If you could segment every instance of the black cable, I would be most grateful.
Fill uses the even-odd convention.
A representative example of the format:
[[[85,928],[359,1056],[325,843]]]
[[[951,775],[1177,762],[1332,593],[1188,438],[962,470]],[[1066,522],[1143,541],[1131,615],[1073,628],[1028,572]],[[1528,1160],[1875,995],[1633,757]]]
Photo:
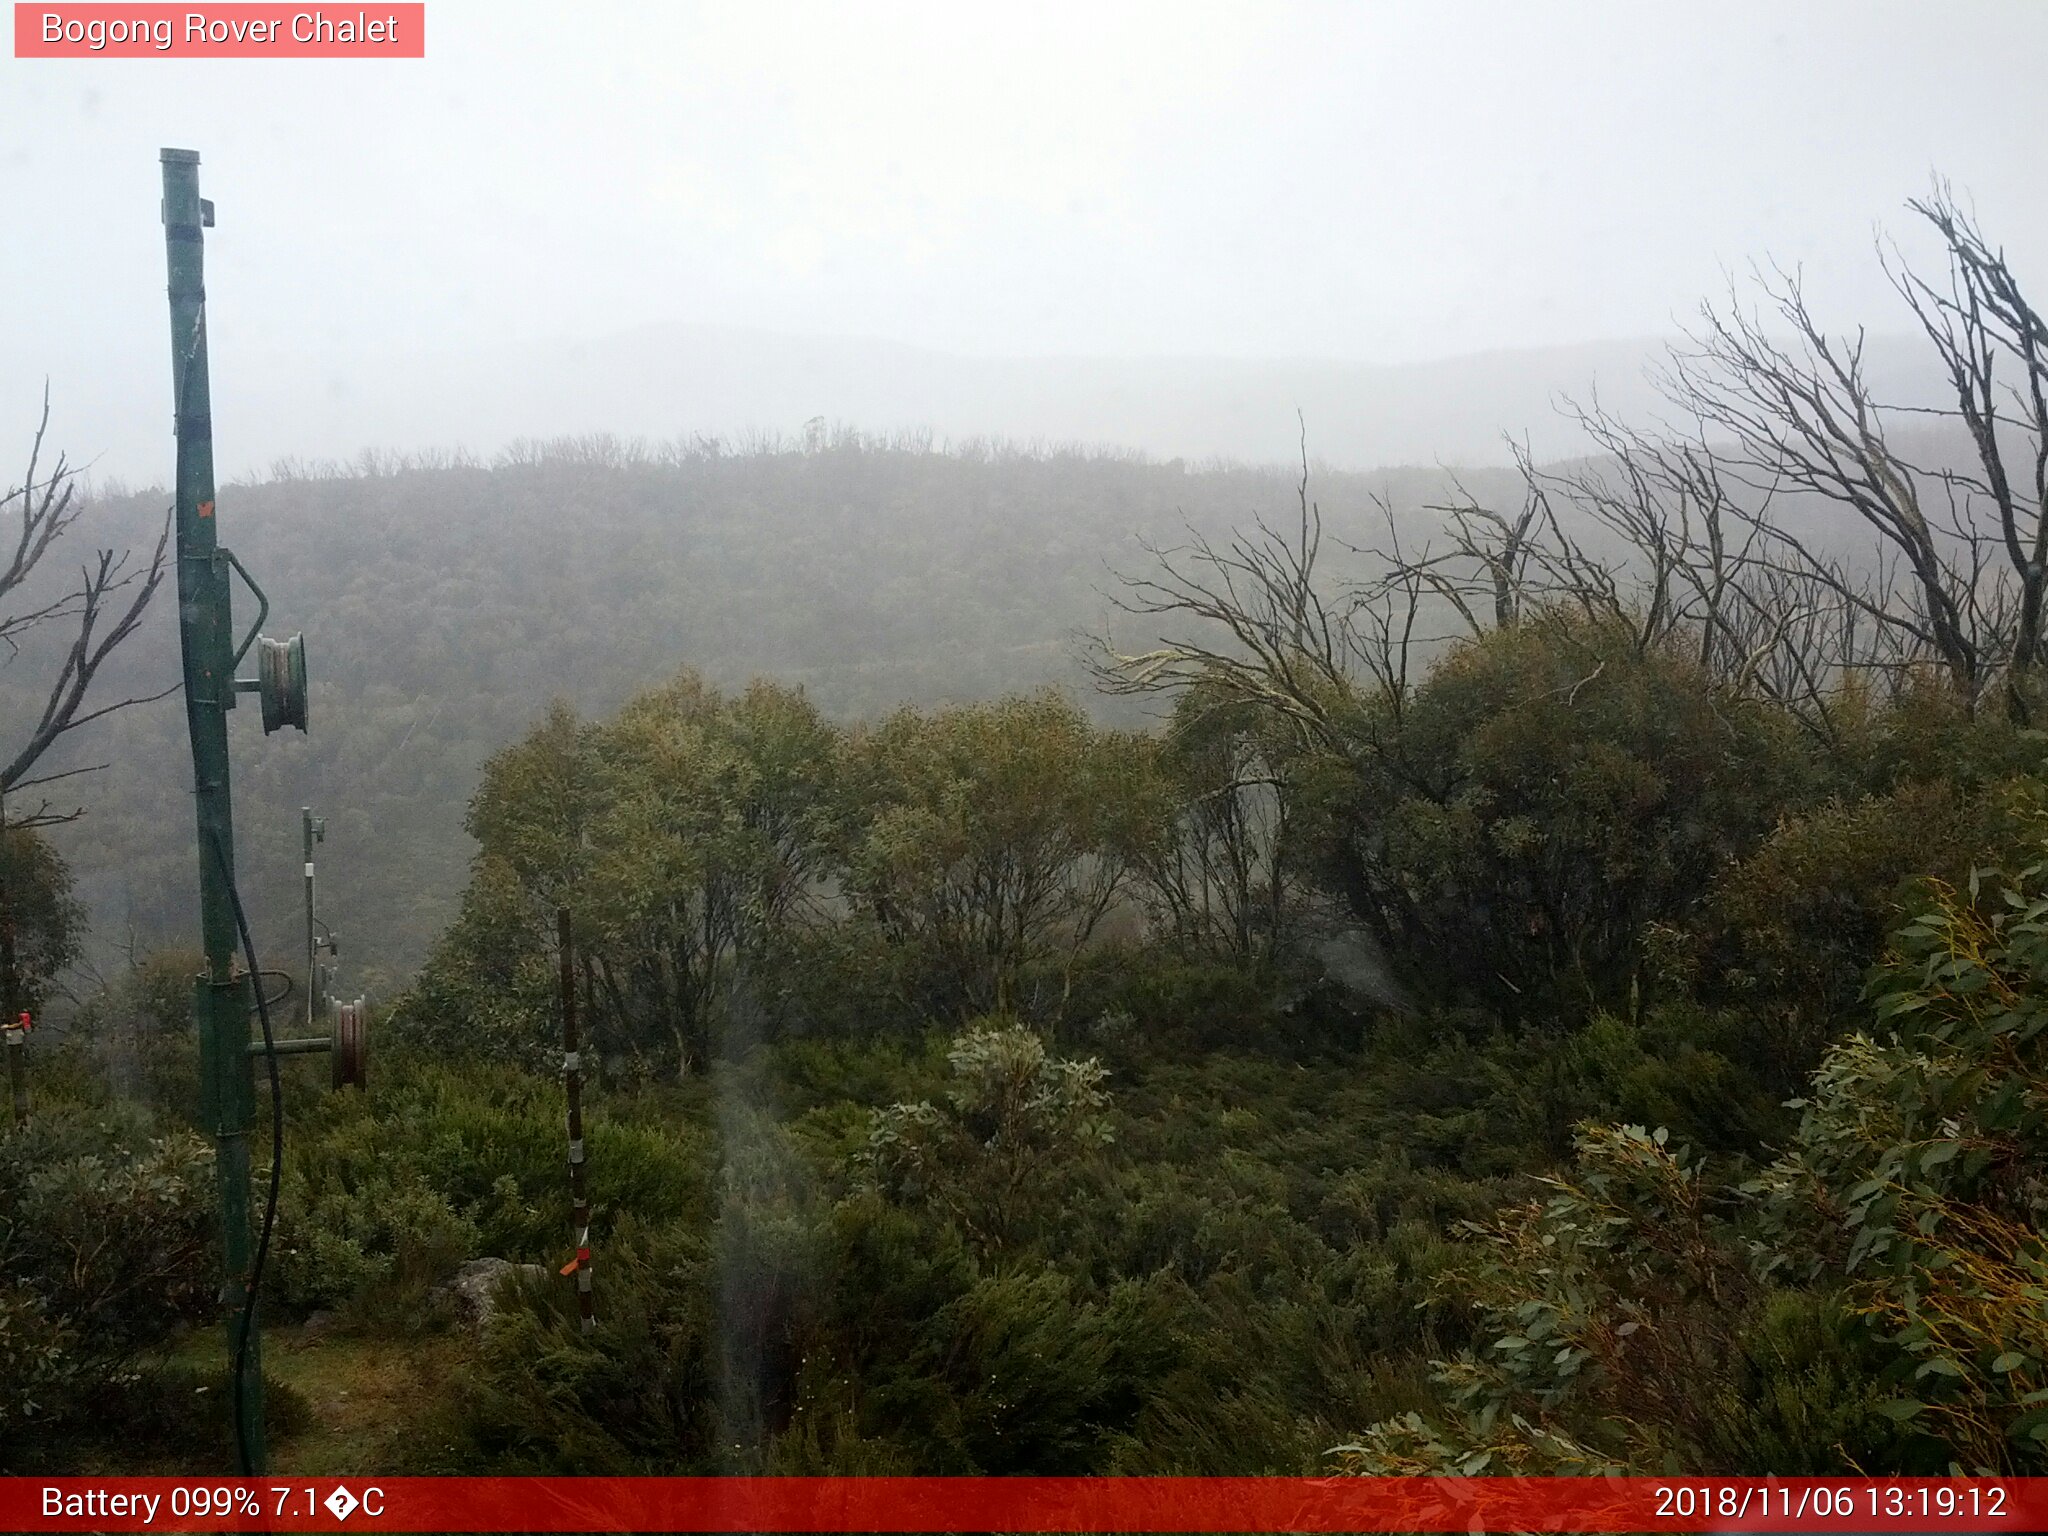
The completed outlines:
[[[281,1082],[268,1006],[261,987],[262,972],[257,961],[253,940],[219,832],[210,829],[214,855],[220,866],[249,971],[264,1041],[272,1098],[272,1159],[265,1211],[257,1249],[245,1291],[245,1300],[230,1361],[231,1402],[241,1474],[249,1477],[255,1474],[244,1422],[243,1367],[280,1194],[283,1139]]]
[[[290,998],[296,989],[295,980],[285,971],[270,969],[257,973],[262,977],[276,978],[282,983],[281,988],[261,1000],[265,1005],[274,1007]]]
[[[274,1223],[280,1191],[283,1139],[281,1083],[268,1007],[252,937],[219,830],[209,829],[215,860],[220,867],[241,941],[262,1028],[272,1096],[272,1161],[265,1214],[230,1363],[231,1381],[231,1408],[234,1418],[238,1454],[242,1475],[255,1475],[242,1414],[244,1395],[242,1373],[258,1291]],[[179,482],[182,486],[186,439],[184,431],[196,359],[205,336],[206,310],[202,287],[177,391],[178,457]]]

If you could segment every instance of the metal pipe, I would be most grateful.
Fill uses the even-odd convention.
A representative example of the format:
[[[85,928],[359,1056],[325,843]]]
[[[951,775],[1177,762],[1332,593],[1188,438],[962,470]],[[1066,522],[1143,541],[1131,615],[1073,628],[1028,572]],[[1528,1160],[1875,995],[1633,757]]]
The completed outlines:
[[[231,1321],[246,1305],[252,1259],[249,1129],[255,1113],[250,1044],[251,977],[235,973],[236,930],[230,894],[234,853],[226,714],[235,703],[229,581],[217,534],[204,289],[203,230],[212,223],[212,206],[199,197],[197,151],[166,148],[161,153],[176,439],[175,510],[179,620],[185,701],[193,754],[202,938],[207,968],[194,984],[202,1079],[202,1120],[214,1135],[223,1233],[223,1302]],[[259,1332],[252,1323],[240,1360],[238,1437],[256,1474],[266,1470]]]
[[[317,1029],[319,1024],[319,999],[318,950],[315,905],[315,864],[314,860],[315,820],[309,807],[302,807],[302,843],[306,945],[306,1022],[309,1029]]]
[[[29,1102],[25,1060],[26,1032],[11,1018],[0,1024],[0,1037],[4,1037],[14,1123],[18,1125],[26,1121],[29,1114]]]

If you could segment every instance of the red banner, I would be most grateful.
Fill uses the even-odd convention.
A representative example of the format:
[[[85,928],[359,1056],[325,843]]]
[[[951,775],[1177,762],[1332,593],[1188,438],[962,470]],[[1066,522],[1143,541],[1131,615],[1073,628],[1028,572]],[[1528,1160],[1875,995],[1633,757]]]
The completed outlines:
[[[0,1478],[0,1528],[10,1531],[769,1532],[1711,1532],[1959,1532],[2048,1530],[2048,1479],[1506,1478],[299,1478],[277,1475],[254,1479],[111,1478]]]
[[[101,3],[19,3],[14,4],[14,51],[16,57],[109,58],[424,58],[425,3],[372,3],[355,7],[246,3],[184,5]]]

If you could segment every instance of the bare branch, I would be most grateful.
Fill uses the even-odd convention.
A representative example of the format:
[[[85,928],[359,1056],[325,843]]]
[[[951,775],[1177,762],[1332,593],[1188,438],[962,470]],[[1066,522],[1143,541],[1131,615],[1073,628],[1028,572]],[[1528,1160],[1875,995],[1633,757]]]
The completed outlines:
[[[0,638],[18,656],[18,636],[55,620],[76,626],[45,693],[42,709],[26,738],[0,768],[0,799],[13,790],[90,770],[33,776],[37,764],[65,735],[115,712],[168,696],[177,686],[88,708],[89,692],[107,659],[134,634],[167,572],[173,520],[168,510],[147,565],[133,566],[127,553],[101,548],[82,567],[76,588],[53,600],[0,617]],[[42,416],[35,433],[23,484],[0,497],[0,507],[19,501],[20,522],[10,563],[0,571],[0,601],[22,588],[57,538],[76,523],[75,477],[61,456],[47,476],[40,471],[49,410],[46,386]]]

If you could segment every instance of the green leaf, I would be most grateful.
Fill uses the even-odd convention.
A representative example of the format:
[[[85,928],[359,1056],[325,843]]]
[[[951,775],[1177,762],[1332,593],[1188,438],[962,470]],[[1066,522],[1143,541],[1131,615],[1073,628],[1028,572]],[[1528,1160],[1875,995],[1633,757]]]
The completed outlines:
[[[2028,1356],[2021,1351],[2008,1351],[1995,1358],[1990,1369],[1999,1374],[2010,1373],[2026,1363]]]
[[[1927,1405],[1917,1399],[1898,1399],[1878,1405],[1878,1411],[1897,1422],[1903,1422],[1920,1414]]]

